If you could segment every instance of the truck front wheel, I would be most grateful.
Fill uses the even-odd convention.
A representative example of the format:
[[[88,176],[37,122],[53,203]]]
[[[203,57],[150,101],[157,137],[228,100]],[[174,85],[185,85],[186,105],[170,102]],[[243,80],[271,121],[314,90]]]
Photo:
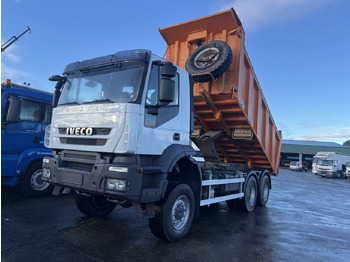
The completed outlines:
[[[170,188],[166,194],[164,199],[158,203],[155,207],[155,217],[149,219],[149,226],[153,234],[157,237],[173,242],[182,239],[186,235],[190,228],[193,220],[194,214],[194,207],[195,203],[192,189],[186,184],[179,184],[175,186]]]
[[[82,213],[90,217],[102,217],[107,215],[113,211],[117,203],[113,203],[109,201],[108,202],[105,196],[92,194],[91,196],[85,196],[80,194],[76,194],[76,204],[81,213]]]
[[[37,197],[47,195],[52,194],[53,186],[46,182],[42,180],[42,175],[43,171],[42,166],[42,162],[35,162],[29,166],[21,177],[19,183],[19,189],[21,193],[25,196],[30,197]]]

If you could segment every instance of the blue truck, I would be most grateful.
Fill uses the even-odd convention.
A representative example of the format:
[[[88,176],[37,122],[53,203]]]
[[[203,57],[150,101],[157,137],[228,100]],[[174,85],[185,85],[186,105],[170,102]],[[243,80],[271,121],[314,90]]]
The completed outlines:
[[[20,191],[23,195],[32,197],[45,195],[52,193],[52,187],[46,182],[42,180],[42,159],[46,156],[51,156],[51,150],[44,147],[44,139],[45,129],[51,120],[52,104],[52,94],[44,91],[31,88],[27,86],[12,83],[7,79],[1,86],[1,186],[7,186],[18,187]]]

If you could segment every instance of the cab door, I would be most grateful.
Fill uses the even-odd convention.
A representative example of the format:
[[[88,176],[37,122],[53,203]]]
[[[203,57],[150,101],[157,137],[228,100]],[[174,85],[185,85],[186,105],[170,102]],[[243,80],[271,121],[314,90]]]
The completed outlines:
[[[182,93],[180,71],[172,79],[175,83],[175,99],[170,103],[162,106],[159,102],[159,90],[162,68],[162,64],[156,61],[152,64],[148,84],[147,88],[146,86],[144,113],[143,112],[144,119],[141,125],[138,140],[139,149],[139,154],[161,155],[166,148],[173,144],[189,145],[189,119],[189,112],[180,112],[185,109],[189,99],[189,94]]]
[[[16,172],[17,164],[20,159],[21,154],[25,154],[26,151],[35,148],[43,148],[43,131],[44,129],[50,121],[51,115],[51,106],[45,103],[33,100],[27,97],[10,95],[7,99],[3,114],[2,113],[1,148],[2,176],[14,176],[18,175]],[[11,106],[13,111],[13,104],[16,104],[16,111],[11,113],[11,117],[8,116]],[[42,123],[46,121],[48,123]]]

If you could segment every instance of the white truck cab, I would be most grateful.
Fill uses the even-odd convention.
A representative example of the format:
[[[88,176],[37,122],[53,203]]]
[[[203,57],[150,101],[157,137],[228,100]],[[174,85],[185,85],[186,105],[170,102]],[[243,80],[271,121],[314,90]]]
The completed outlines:
[[[334,152],[320,152],[316,154],[315,158],[317,158],[317,165],[316,163],[317,174],[326,177],[332,177],[345,178],[346,166],[346,162],[350,160],[350,155]]]

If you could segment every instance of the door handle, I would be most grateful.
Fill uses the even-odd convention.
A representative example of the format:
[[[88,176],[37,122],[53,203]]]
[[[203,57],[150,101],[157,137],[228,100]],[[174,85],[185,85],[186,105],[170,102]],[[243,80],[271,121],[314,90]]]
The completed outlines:
[[[173,138],[174,141],[180,141],[180,134],[178,133],[174,133]]]

